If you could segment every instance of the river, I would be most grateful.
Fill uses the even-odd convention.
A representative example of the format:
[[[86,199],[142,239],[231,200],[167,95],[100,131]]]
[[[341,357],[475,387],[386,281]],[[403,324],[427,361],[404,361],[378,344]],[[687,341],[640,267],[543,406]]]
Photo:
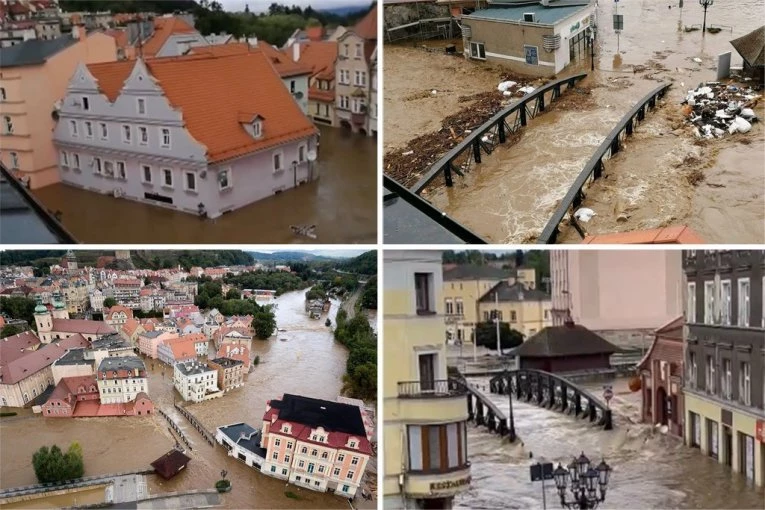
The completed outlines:
[[[284,294],[276,299],[276,318],[278,327],[286,330],[267,341],[253,340],[252,356],[260,356],[260,362],[250,374],[244,386],[219,398],[187,407],[211,432],[218,426],[244,421],[257,428],[261,427],[266,401],[289,392],[334,401],[340,393],[347,356],[346,349],[334,341],[332,334],[322,320],[310,320],[304,312],[304,290]],[[174,442],[167,430],[167,422],[159,414],[148,418],[66,419],[44,419],[38,415],[2,419],[0,484],[2,488],[37,483],[30,461],[34,451],[44,444],[64,445],[73,439],[80,442],[84,451],[86,476],[147,468],[150,463],[171,448]],[[222,447],[208,445],[190,423],[173,409],[173,402],[178,396],[172,385],[170,371],[166,369],[163,378],[161,363],[155,362],[153,372],[150,365],[149,393],[156,406],[171,415],[181,427],[192,446],[191,461],[185,471],[167,482],[153,475],[147,478],[150,494],[212,487],[220,477],[220,470],[226,469],[233,486],[232,493],[223,495],[222,504],[229,508],[347,508],[347,500],[336,496],[293,487],[286,488],[283,481],[263,475],[228,456]],[[340,303],[333,301],[329,315],[333,320]],[[300,495],[300,500],[286,498],[285,489]]]
[[[94,193],[58,183],[33,192],[50,211],[60,211],[62,222],[80,242],[101,244],[112,243],[181,243],[186,244],[209,243],[267,243],[271,244],[306,243],[338,244],[345,243],[375,243],[377,238],[377,144],[375,138],[352,134],[343,129],[320,126],[321,138],[318,180],[265,199],[212,220],[202,220],[195,216],[165,208]],[[290,225],[316,225],[317,239],[297,236],[290,231]]]
[[[666,80],[675,82],[661,108],[648,114],[647,121],[626,144],[626,149],[606,165],[607,177],[591,189],[584,204],[599,214],[584,227],[594,234],[688,224],[707,242],[765,243],[765,185],[762,154],[765,132],[762,123],[755,123],[750,133],[696,145],[689,131],[677,132],[681,98],[701,81],[714,79],[717,54],[732,50],[729,41],[761,26],[761,0],[718,2],[709,9],[707,23],[733,27],[717,34],[684,31],[679,27],[700,23],[703,13],[697,2],[687,2],[682,12],[672,0],[644,0],[618,3],[626,27],[618,38],[610,24],[615,2],[603,1],[596,7],[599,25],[594,73],[587,57],[563,71],[558,77],[581,73],[590,75],[579,86],[586,94],[570,91],[522,130],[519,142],[500,146],[463,178],[456,178],[454,188],[434,187],[424,195],[437,207],[492,243],[534,242],[587,160],[622,116],[643,96]],[[415,49],[394,46],[385,48],[385,128],[386,150],[393,150],[409,139],[440,127],[437,120],[466,107],[456,99],[461,95],[494,89],[502,68]],[[707,179],[695,187],[687,177],[694,168],[703,172]],[[576,234],[563,229],[561,242],[581,242]],[[627,211],[629,221],[617,223],[615,211]],[[419,91],[438,90],[435,98],[417,94],[414,83]],[[646,72],[633,73],[634,66],[646,66]],[[695,157],[695,164],[683,163],[688,155]],[[733,51],[734,65],[742,59]],[[398,100],[402,103],[389,109],[389,103]],[[765,108],[759,107],[756,112],[763,118]],[[387,143],[390,128],[392,144]],[[691,60],[701,58],[701,65]]]
[[[762,509],[765,491],[747,484],[743,476],[733,472],[696,450],[683,446],[680,440],[653,431],[651,426],[638,423],[640,414],[640,393],[629,393],[624,379],[613,382],[615,395],[611,403],[614,414],[614,431],[605,431],[568,415],[545,409],[523,402],[514,401],[513,406],[516,430],[520,441],[512,444],[483,428],[469,427],[468,448],[472,474],[471,488],[456,500],[456,508],[540,508],[542,501],[542,483],[529,481],[529,466],[539,461],[567,464],[583,451],[594,463],[599,463],[603,454],[612,469],[604,508],[717,508]],[[559,501],[553,480],[546,483],[547,505],[551,508],[559,508]],[[486,393],[507,415],[509,407],[507,396],[490,394],[487,389]],[[469,381],[483,389],[488,385],[488,378],[476,378]],[[585,388],[598,392],[602,390],[602,384],[583,384]]]

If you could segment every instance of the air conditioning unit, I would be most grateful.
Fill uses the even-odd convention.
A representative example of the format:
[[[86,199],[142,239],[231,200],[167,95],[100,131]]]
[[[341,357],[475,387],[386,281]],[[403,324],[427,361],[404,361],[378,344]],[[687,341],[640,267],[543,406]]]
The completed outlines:
[[[535,15],[534,13],[523,13],[523,21],[526,22],[532,23],[536,22]]]

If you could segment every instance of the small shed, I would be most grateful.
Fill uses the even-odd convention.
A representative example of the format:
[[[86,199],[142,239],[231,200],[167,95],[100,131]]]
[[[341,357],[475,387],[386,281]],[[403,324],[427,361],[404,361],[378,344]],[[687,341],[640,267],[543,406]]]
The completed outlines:
[[[742,57],[744,62],[744,74],[762,81],[765,76],[765,25],[745,35],[736,39],[730,41],[731,44]]]
[[[531,337],[516,349],[515,354],[519,359],[519,368],[534,369],[555,373],[561,373],[591,370],[611,369],[610,356],[619,350],[618,348],[594,332],[581,325],[569,322],[561,326],[546,327]]]
[[[172,478],[185,468],[191,459],[181,451],[174,448],[153,462],[151,464],[157,474],[166,480]]]

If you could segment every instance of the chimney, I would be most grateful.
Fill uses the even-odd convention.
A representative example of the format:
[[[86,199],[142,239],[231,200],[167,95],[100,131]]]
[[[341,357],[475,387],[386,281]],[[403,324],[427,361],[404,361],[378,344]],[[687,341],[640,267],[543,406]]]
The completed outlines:
[[[76,39],[80,39],[81,35],[80,30],[82,29],[77,25],[73,25],[71,33],[73,38]]]
[[[296,41],[293,45],[293,60],[298,63],[300,56],[300,44]]]

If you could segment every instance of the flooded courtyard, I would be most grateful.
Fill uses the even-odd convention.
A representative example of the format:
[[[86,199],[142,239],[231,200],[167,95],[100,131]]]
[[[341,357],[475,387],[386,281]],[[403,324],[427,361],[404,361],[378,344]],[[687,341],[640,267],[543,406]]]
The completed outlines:
[[[315,181],[270,197],[212,220],[204,220],[192,215],[161,207],[86,191],[59,183],[34,191],[35,196],[52,212],[60,211],[62,222],[81,243],[174,243],[192,244],[203,243],[272,243],[277,244],[300,243],[376,243],[377,217],[377,152],[375,139],[352,134],[344,130],[320,126],[319,179]],[[316,225],[317,239],[294,235],[289,225]]]
[[[492,243],[534,242],[587,160],[622,116],[658,84],[671,81],[673,85],[657,109],[650,112],[634,136],[626,140],[625,150],[606,163],[605,177],[591,188],[583,205],[594,209],[598,215],[584,227],[593,234],[688,224],[707,242],[765,243],[765,174],[762,155],[765,138],[762,122],[754,123],[751,132],[698,142],[683,122],[680,103],[688,91],[703,81],[716,79],[717,54],[732,50],[734,66],[742,61],[728,42],[760,26],[759,0],[715,4],[708,12],[707,23],[732,27],[717,34],[684,31],[684,26],[700,23],[704,11],[695,3],[687,3],[683,10],[659,0],[619,3],[619,13],[624,15],[625,29],[618,38],[611,26],[614,2],[600,2],[597,7],[598,31],[594,73],[589,55],[563,72],[558,78],[586,72],[589,76],[526,126],[515,143],[501,145],[450,188],[444,187],[442,177],[421,196]],[[440,128],[439,121],[471,104],[458,101],[460,96],[495,90],[502,68],[402,46],[386,46],[385,73],[385,151],[399,151],[410,139]],[[574,229],[562,228],[561,242],[581,242]],[[762,103],[755,111],[762,120],[765,114]],[[690,178],[698,171],[705,177],[699,182]],[[620,213],[625,213],[626,220],[616,221]]]
[[[232,391],[223,397],[186,407],[210,430],[214,431],[216,427],[244,421],[257,428],[261,427],[266,401],[289,392],[334,401],[340,393],[347,356],[346,349],[334,341],[331,331],[324,324],[324,320],[310,320],[304,312],[304,291],[296,291],[277,297],[276,319],[278,328],[286,330],[267,341],[253,340],[252,356],[260,356],[260,362],[249,375],[244,387]],[[2,465],[0,469],[0,488],[36,483],[31,463],[32,454],[42,445],[67,444],[74,439],[81,443],[85,458],[85,476],[113,473],[148,468],[149,464],[172,447],[175,441],[168,431],[168,422],[158,414],[147,418],[68,419],[54,420],[31,415],[3,420],[0,438]],[[210,446],[194,428],[172,406],[180,398],[172,385],[172,370],[155,360],[153,369],[148,361],[147,368],[150,372],[149,393],[156,406],[171,416],[191,442],[191,461],[185,471],[167,482],[153,475],[148,477],[149,494],[212,488],[224,468],[233,486],[232,492],[222,496],[223,506],[230,508],[346,508],[348,503],[344,498],[285,485],[284,481],[265,476],[227,455],[224,447]],[[328,316],[333,320],[340,304],[334,300]],[[300,499],[288,498],[285,493],[289,489]]]
[[[462,494],[455,503],[456,508],[542,508],[542,483],[529,481],[529,466],[537,462],[568,463],[582,452],[597,464],[603,455],[612,469],[606,500],[600,505],[606,508],[717,508],[762,509],[765,491],[748,484],[743,475],[735,473],[694,449],[683,446],[681,440],[654,432],[650,425],[640,424],[640,393],[630,393],[624,380],[614,381],[614,397],[610,404],[614,414],[614,430],[605,431],[567,415],[525,403],[513,402],[516,431],[520,440],[513,444],[481,428],[469,427],[468,450],[471,463],[472,484],[470,490]],[[553,482],[545,482],[548,508],[559,508],[559,498]],[[492,401],[508,414],[509,406],[507,396],[490,394]],[[482,388],[488,385],[488,377],[470,380]],[[600,393],[603,384],[585,385],[587,389]]]

